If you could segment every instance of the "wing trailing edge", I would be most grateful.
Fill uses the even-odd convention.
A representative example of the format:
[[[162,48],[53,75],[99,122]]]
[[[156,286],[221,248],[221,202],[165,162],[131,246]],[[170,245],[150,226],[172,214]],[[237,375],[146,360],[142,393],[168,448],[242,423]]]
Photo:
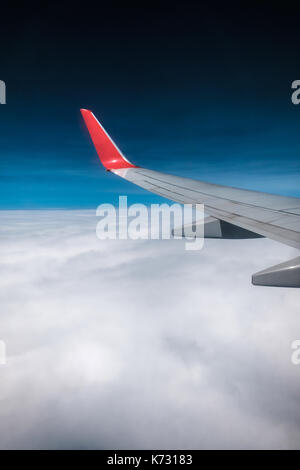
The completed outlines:
[[[204,238],[233,239],[242,239],[259,238],[263,238],[263,236],[254,232],[240,227],[216,218],[209,216],[204,218],[204,220],[197,223],[204,225],[203,229]],[[175,228],[171,231],[173,236],[184,237],[194,237],[196,232],[195,227],[196,223],[192,224],[188,224],[181,227]]]

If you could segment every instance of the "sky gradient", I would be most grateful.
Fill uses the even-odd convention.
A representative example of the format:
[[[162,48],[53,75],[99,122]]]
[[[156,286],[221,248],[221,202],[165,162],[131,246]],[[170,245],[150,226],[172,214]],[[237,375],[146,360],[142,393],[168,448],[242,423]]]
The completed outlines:
[[[6,21],[0,33],[1,43],[6,46],[1,53],[1,77],[7,85],[7,104],[0,106],[1,183],[0,196],[0,209],[77,208],[94,208],[102,202],[116,202],[118,194],[127,194],[130,202],[149,202],[163,200],[104,172],[93,148],[79,112],[80,107],[91,109],[130,160],[140,166],[217,183],[300,197],[299,181],[300,167],[300,135],[299,130],[300,108],[291,103],[291,82],[300,77],[298,56],[299,30],[295,15],[272,7],[236,9],[226,4],[226,9],[189,2],[183,7],[175,2],[172,8],[125,7],[115,4],[101,8],[101,15],[82,5],[52,4],[41,6],[32,11],[26,7],[4,12]]]

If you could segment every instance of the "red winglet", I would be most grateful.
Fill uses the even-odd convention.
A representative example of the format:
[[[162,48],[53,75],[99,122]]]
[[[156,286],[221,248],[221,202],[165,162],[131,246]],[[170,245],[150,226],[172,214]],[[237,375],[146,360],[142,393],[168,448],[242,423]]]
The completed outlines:
[[[98,155],[101,161],[105,168],[109,170],[116,169],[136,167],[127,160],[119,149],[106,132],[102,126],[91,111],[84,109],[80,109],[81,112]]]

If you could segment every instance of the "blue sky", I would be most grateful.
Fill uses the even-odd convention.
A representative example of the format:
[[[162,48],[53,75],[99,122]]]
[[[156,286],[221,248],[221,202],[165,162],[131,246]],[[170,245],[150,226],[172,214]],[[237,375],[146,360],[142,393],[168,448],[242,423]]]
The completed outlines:
[[[298,30],[294,17],[263,8],[260,12],[215,11],[206,5],[200,13],[190,1],[183,11],[175,9],[172,16],[167,10],[156,16],[142,7],[138,10],[108,7],[104,10],[102,28],[89,13],[75,7],[70,20],[68,8],[62,6],[59,12],[49,5],[47,11],[21,12],[19,17],[8,19],[2,32],[9,47],[3,52],[1,73],[7,87],[7,105],[0,105],[0,175],[1,179],[0,204],[1,209],[28,208],[94,208],[102,202],[116,202],[119,194],[127,194],[132,202],[149,202],[162,200],[104,171],[93,148],[79,112],[80,106],[91,109],[131,161],[140,166],[217,183],[281,194],[299,196],[300,150],[299,120],[300,108],[291,103],[291,83],[300,76],[295,58]],[[278,35],[278,20],[285,35]]]

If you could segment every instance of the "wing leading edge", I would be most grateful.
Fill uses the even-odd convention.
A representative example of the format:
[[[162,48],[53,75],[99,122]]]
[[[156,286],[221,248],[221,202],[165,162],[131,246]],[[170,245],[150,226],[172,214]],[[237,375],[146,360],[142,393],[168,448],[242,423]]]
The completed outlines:
[[[81,110],[84,119],[99,157],[106,169],[127,180],[149,191],[179,203],[193,203],[204,204],[206,213],[213,218],[229,225],[237,227],[243,231],[272,239],[278,241],[295,248],[300,249],[300,198],[288,197],[229,187],[171,175],[138,167],[129,162],[124,156],[97,120],[91,111]],[[252,278],[253,285],[261,285],[291,287],[300,287],[300,257],[255,274]]]

